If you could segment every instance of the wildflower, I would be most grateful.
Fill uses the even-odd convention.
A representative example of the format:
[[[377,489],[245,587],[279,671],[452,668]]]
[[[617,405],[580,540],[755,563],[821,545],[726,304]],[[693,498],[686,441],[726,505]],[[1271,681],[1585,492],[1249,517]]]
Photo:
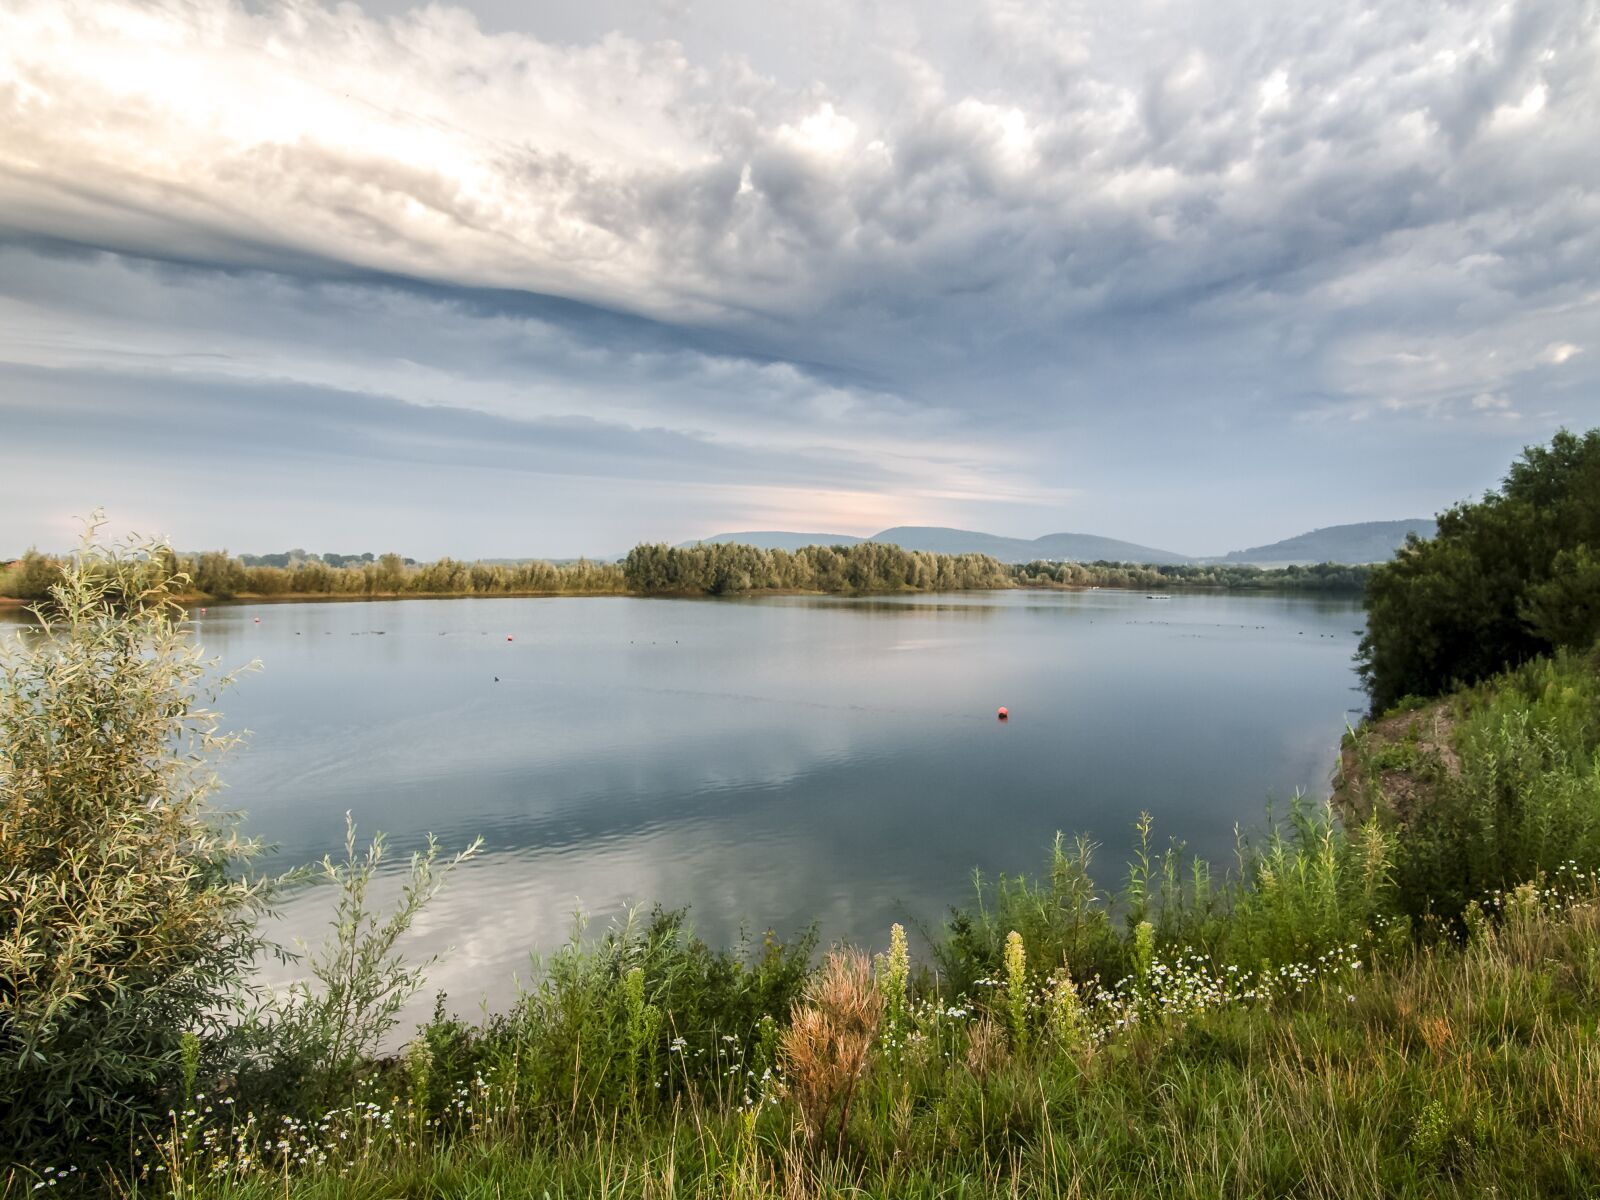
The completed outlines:
[[[1063,967],[1054,974],[1047,996],[1047,1020],[1052,1038],[1062,1047],[1069,1048],[1077,1043],[1081,1036],[1082,1013],[1076,989],[1068,971]]]
[[[1026,956],[1022,937],[1018,931],[1013,930],[1007,935],[1004,953],[1004,964],[1007,976],[1006,987],[1013,1048],[1021,1050],[1026,1038]]]
[[[884,999],[885,1023],[889,1040],[894,1040],[902,1033],[907,1017],[907,996],[910,971],[909,951],[904,926],[895,922],[890,929],[890,948],[887,955],[879,956],[876,965],[877,982]]]

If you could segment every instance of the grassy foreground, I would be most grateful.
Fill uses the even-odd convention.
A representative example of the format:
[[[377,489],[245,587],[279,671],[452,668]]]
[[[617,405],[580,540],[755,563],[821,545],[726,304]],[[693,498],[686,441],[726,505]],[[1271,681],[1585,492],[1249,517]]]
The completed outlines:
[[[524,1098],[504,1074],[475,1075],[435,1096],[414,1073],[388,1081],[397,1090],[311,1120],[227,1133],[186,1112],[169,1141],[149,1151],[167,1169],[128,1193],[263,1197],[520,1196],[1396,1196],[1475,1195],[1575,1197],[1600,1189],[1600,1049],[1594,1022],[1600,986],[1600,911],[1591,895],[1574,903],[1527,888],[1510,901],[1503,924],[1482,926],[1464,950],[1424,949],[1368,970],[1343,959],[1269,1001],[1229,1001],[1226,981],[1210,981],[1177,1013],[1144,1013],[1125,1028],[1077,1037],[1046,1033],[1019,1049],[1006,1034],[953,1008],[913,1010],[904,1047],[879,1046],[860,1082],[842,1149],[810,1143],[787,1086],[748,1077],[731,1053],[728,1083],[686,1089],[675,1104],[645,1114],[626,1100],[602,1108],[585,1104],[583,1046],[572,1045],[576,1082],[565,1112],[558,1096]],[[705,1044],[685,1046],[664,1069],[673,1074],[681,1057],[716,1052]]]

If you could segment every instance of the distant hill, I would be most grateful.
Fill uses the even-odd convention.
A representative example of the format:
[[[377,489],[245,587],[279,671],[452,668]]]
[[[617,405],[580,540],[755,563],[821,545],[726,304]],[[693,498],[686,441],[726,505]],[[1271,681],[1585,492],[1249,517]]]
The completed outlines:
[[[982,553],[1008,563],[1048,559],[1083,561],[1107,560],[1157,564],[1193,562],[1188,556],[1088,534],[1058,533],[1030,540],[941,527],[894,527],[865,538],[839,534],[762,531],[724,533],[700,540],[706,543],[740,543],[767,549],[795,550],[808,545],[850,545],[868,541],[897,545],[903,549],[947,554]]]
[[[1082,561],[1104,560],[1153,564],[1174,564],[1192,561],[1189,556],[1101,536],[1075,533],[1057,533],[1030,540],[1004,537],[977,532],[939,527],[894,527],[874,535],[866,540],[897,545],[904,549],[951,554],[982,552],[1004,562],[1024,562],[1043,559]]]
[[[1353,564],[1381,562],[1390,559],[1411,532],[1428,539],[1436,534],[1436,522],[1431,519],[1410,519],[1406,520],[1367,522],[1326,527],[1270,544],[1232,552],[1220,559],[1209,561],[1258,564],[1312,564],[1326,562]]]

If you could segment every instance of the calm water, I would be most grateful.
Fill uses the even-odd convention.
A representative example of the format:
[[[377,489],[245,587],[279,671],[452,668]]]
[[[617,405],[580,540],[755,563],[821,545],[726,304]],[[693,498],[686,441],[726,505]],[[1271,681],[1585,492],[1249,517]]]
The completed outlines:
[[[633,900],[690,906],[695,925],[719,942],[748,927],[790,932],[817,918],[826,936],[881,944],[891,920],[933,920],[969,894],[970,872],[1038,868],[1055,831],[1087,832],[1102,843],[1104,876],[1119,874],[1136,814],[1150,811],[1158,834],[1226,859],[1236,825],[1260,823],[1268,797],[1325,792],[1340,732],[1360,698],[1350,662],[1363,616],[1355,603],[1322,599],[1204,595],[1153,601],[1138,593],[968,593],[886,600],[792,597],[713,601],[595,598],[328,603],[214,608],[194,622],[199,640],[226,664],[262,661],[222,703],[232,726],[250,731],[249,744],[226,762],[224,804],[248,810],[248,829],[276,845],[285,866],[339,848],[347,808],[364,831],[386,830],[396,850],[414,849],[431,830],[450,848],[484,837],[483,856],[463,869],[419,926],[414,950],[453,950],[429,977],[463,1008],[506,1000],[531,951],[559,944],[579,907],[602,921]],[[316,937],[328,893],[312,889],[286,905],[287,932]]]

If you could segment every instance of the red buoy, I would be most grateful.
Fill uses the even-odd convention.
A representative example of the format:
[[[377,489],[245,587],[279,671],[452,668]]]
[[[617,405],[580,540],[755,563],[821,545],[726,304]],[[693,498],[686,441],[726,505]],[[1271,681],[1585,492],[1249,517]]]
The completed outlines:
[[[199,609],[200,615],[206,615],[207,609],[203,607]]]
[[[1008,719],[1009,714],[1006,707],[1003,706],[998,709],[997,716],[999,720],[1004,721]]]
[[[512,635],[507,635],[506,640],[511,643],[514,639]]]
[[[259,624],[261,619],[259,617],[255,617],[253,622]]]

